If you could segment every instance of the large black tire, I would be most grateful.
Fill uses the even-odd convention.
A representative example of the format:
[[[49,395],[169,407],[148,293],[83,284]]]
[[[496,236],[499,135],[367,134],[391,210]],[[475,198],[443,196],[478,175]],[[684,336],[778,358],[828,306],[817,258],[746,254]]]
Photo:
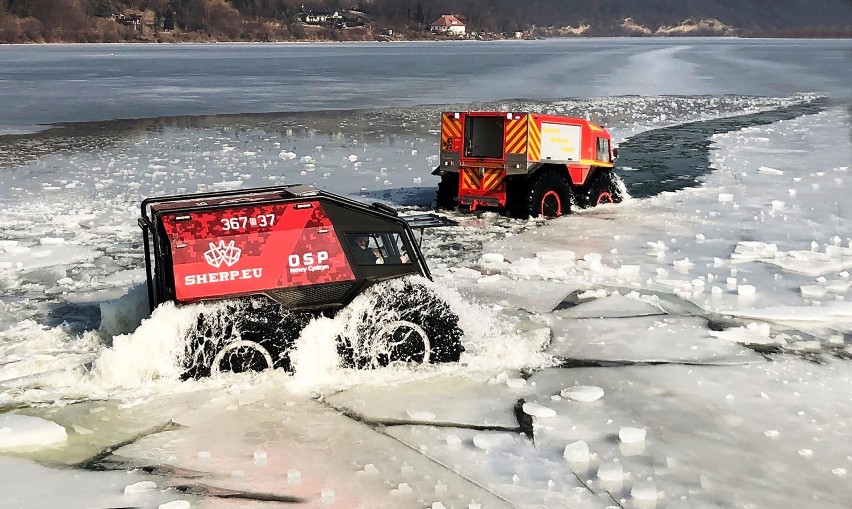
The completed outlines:
[[[441,176],[441,179],[438,185],[436,196],[436,210],[453,210],[456,206],[454,199],[457,195],[458,189],[459,177],[459,173],[448,173]]]
[[[509,216],[520,219],[525,219],[529,218],[530,214],[527,198],[529,190],[529,178],[525,177],[515,177],[507,180],[507,196],[506,209]]]
[[[376,368],[399,362],[404,363],[434,363],[457,362],[464,349],[461,343],[462,330],[458,326],[458,316],[452,311],[447,303],[415,277],[388,281],[373,286],[352,303],[343,316],[346,321],[345,331],[338,343],[338,350],[346,367]]]
[[[570,185],[564,176],[560,174],[558,170],[541,170],[524,182],[515,182],[510,188],[510,212],[514,217],[522,218],[543,216],[549,218],[570,214],[573,195]]]
[[[613,170],[609,169],[597,169],[581,193],[578,194],[580,205],[584,207],[591,207],[608,203],[619,203],[623,200],[623,196],[619,182],[620,180]]]
[[[259,371],[270,368],[282,368],[290,370],[290,353],[302,330],[312,317],[308,314],[292,312],[284,309],[278,304],[264,297],[251,297],[225,301],[213,312],[199,313],[195,326],[187,333],[182,379],[200,378],[227,372]]]

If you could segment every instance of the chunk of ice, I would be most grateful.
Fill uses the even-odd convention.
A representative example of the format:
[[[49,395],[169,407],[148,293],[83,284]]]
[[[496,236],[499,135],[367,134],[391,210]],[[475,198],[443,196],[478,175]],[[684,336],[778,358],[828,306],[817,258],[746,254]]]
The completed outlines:
[[[483,253],[480,258],[480,263],[487,265],[499,264],[504,263],[505,259],[503,255],[499,253]]]
[[[473,436],[473,445],[479,449],[486,450],[494,450],[503,449],[511,446],[515,443],[515,439],[513,435],[509,433],[481,433]]]
[[[558,414],[556,411],[550,408],[546,407],[534,402],[525,402],[522,408],[524,412],[528,415],[535,417],[542,418],[549,418],[554,417]]]
[[[631,490],[631,497],[639,501],[653,501],[657,499],[657,492],[655,483],[652,481],[635,481]]]
[[[588,444],[582,440],[577,441],[565,446],[563,456],[568,461],[574,463],[584,463],[590,461],[590,450]]]
[[[397,489],[391,491],[392,494],[407,495],[412,493],[413,491],[409,484],[404,482],[399,484]]]
[[[800,291],[803,298],[812,299],[820,299],[826,297],[827,290],[825,287],[818,285],[804,285],[800,287]]]
[[[407,413],[410,418],[416,421],[431,421],[435,420],[437,416],[432,412],[425,410],[408,410]]]
[[[770,167],[764,166],[760,166],[757,171],[760,173],[764,174],[775,175],[783,175],[783,171]]]
[[[676,260],[672,262],[673,266],[679,269],[689,269],[695,266],[695,264],[688,259],[690,258],[685,258],[682,260]]]
[[[575,401],[584,402],[593,402],[603,397],[604,391],[601,387],[593,386],[575,386],[569,388],[563,389],[560,393],[561,396]]]
[[[175,500],[159,505],[157,509],[190,509],[191,505],[189,501],[183,500]]]
[[[0,449],[9,448],[32,448],[46,446],[67,441],[67,433],[65,428],[54,422],[35,417],[7,413],[0,415]]]
[[[141,481],[136,483],[129,485],[124,488],[124,495],[130,495],[137,494],[156,489],[156,484],[151,481]]]
[[[622,427],[619,432],[619,438],[623,443],[630,444],[639,443],[644,441],[646,436],[646,430],[642,428],[626,427]]]
[[[738,295],[743,296],[753,296],[756,292],[756,288],[752,285],[738,285],[737,289]]]
[[[602,258],[601,254],[597,253],[589,253],[583,256],[583,260],[585,263],[585,268],[593,272],[599,272],[603,271]]]
[[[624,478],[623,468],[621,464],[617,462],[610,462],[599,465],[597,477],[603,481],[611,483],[622,482]]]

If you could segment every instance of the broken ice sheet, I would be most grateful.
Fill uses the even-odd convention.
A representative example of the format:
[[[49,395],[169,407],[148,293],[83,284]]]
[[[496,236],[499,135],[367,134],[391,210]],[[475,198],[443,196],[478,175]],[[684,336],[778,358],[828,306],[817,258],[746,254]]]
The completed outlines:
[[[365,385],[354,387],[327,397],[327,401],[336,407],[343,408],[370,422],[403,422],[419,421],[478,426],[490,426],[516,428],[517,422],[513,408],[519,398],[530,390],[524,387],[513,388],[505,384],[488,384],[489,377],[446,377],[395,383],[394,391],[388,391],[386,387]],[[417,419],[424,416],[430,419]]]
[[[667,315],[611,319],[556,319],[553,323],[554,340],[546,352],[560,359],[579,359],[605,361],[721,363],[744,363],[758,358],[754,353],[736,344],[713,337],[704,318]]]
[[[852,413],[846,401],[836,395],[852,375],[852,368],[843,361],[831,362],[828,371],[814,372],[807,361],[791,358],[772,362],[758,362],[743,366],[660,366],[547,369],[533,375],[530,380],[541,394],[556,394],[572,385],[598,385],[606,391],[603,398],[591,404],[562,399],[548,403],[558,412],[545,427],[534,427],[536,447],[540,455],[565,454],[566,446],[582,439],[590,449],[590,464],[587,474],[591,477],[598,465],[618,460],[627,478],[635,480],[653,479],[657,490],[673,501],[685,495],[695,504],[706,504],[714,500],[733,500],[742,497],[770,501],[778,506],[842,507],[848,490],[842,477],[831,474],[831,469],[848,462],[852,449],[826,438],[842,431]],[[644,448],[638,455],[626,450],[619,437],[625,428],[645,430]],[[815,503],[807,486],[821,486],[821,502]],[[702,483],[699,474],[714,480],[712,489],[695,490]],[[820,461],[803,462],[799,451],[807,449]],[[783,438],[781,442],[766,432],[770,429]],[[784,465],[798,465],[793,469],[780,467]]]
[[[446,473],[446,468],[424,457],[419,443],[414,450],[368,425],[343,415],[326,404],[309,399],[282,397],[280,385],[270,384],[250,387],[238,394],[217,396],[202,407],[185,412],[179,418],[182,427],[169,432],[148,436],[116,451],[118,458],[140,464],[163,465],[210,475],[204,485],[239,492],[296,498],[310,503],[332,503],[342,507],[359,506],[381,508],[408,508],[409,498],[401,500],[389,496],[388,482],[394,487],[406,482],[411,491],[410,497],[435,499],[435,479],[445,479],[447,503],[452,496],[480,501],[484,506],[500,508],[506,505],[481,487]],[[206,446],[215,461],[200,461],[195,454]],[[260,443],[267,458],[262,465],[255,464],[254,459]],[[282,472],[288,472],[287,479],[298,477],[298,482],[282,481]],[[238,412],[225,409],[242,400]],[[231,475],[239,469],[243,476]],[[441,443],[448,446],[445,436]]]
[[[388,429],[388,433],[412,447],[427,446],[424,454],[451,468],[455,472],[479,484],[485,485],[516,507],[555,507],[564,505],[570,507],[587,507],[591,509],[603,509],[607,506],[606,501],[599,498],[574,477],[560,450],[557,455],[542,452],[521,434],[510,435],[505,432],[490,432],[454,428],[450,429],[410,426],[395,426]],[[449,446],[444,438],[448,431],[461,438],[461,447]]]

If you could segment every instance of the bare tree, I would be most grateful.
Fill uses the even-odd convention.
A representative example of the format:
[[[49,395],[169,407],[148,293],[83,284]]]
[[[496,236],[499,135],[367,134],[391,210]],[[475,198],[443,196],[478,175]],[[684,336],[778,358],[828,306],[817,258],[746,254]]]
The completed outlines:
[[[69,32],[83,30],[88,26],[85,13],[81,0],[29,0],[29,14],[43,23],[46,34],[49,38],[59,37],[60,39]]]

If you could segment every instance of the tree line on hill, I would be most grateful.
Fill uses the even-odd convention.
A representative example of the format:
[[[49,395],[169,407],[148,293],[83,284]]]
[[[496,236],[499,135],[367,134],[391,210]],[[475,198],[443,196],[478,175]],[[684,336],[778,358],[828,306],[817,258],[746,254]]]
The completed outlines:
[[[429,32],[429,24],[444,14],[454,14],[466,24],[468,33],[493,35],[522,33],[527,36],[725,35],[767,37],[852,37],[852,0],[423,0],[0,0],[0,43],[67,42],[122,42],[349,40],[370,40],[383,34],[405,39],[439,37]],[[322,17],[305,17],[311,14],[337,13],[332,24]]]

